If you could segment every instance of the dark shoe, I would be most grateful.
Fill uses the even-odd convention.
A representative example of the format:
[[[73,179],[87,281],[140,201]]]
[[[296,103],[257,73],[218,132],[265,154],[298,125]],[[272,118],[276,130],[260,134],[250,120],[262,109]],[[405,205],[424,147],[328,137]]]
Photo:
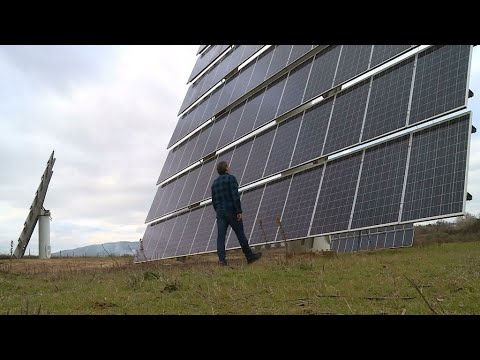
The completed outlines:
[[[225,260],[221,261],[219,261],[219,265],[222,266],[227,266],[227,261]]]
[[[258,260],[262,257],[262,253],[260,252],[252,254],[247,260],[247,263],[250,264]]]

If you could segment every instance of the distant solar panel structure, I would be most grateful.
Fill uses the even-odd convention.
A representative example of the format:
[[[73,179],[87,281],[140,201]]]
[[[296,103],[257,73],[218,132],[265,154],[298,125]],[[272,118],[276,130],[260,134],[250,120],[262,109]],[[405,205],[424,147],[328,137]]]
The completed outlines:
[[[215,166],[220,159],[229,162],[240,185],[245,229],[252,246],[329,235],[332,249],[341,252],[412,246],[414,222],[461,215],[465,212],[468,158],[472,116],[466,109],[468,98],[468,80],[472,51],[472,45],[415,46],[410,45],[275,45],[234,73],[215,91],[181,117],[170,141],[171,147],[158,180],[158,188],[147,216],[148,225],[143,240],[144,254],[137,254],[137,262],[216,251],[215,213],[210,204],[210,185],[217,176]],[[233,46],[208,73],[211,79],[235,63],[241,64],[263,46]],[[226,249],[240,248],[234,234],[228,233]],[[211,117],[211,123],[203,125]]]
[[[364,230],[330,235],[331,250],[338,252],[349,252],[366,251],[391,248],[410,247],[413,245],[414,237],[414,228],[413,224],[405,224],[386,227],[373,228]]]

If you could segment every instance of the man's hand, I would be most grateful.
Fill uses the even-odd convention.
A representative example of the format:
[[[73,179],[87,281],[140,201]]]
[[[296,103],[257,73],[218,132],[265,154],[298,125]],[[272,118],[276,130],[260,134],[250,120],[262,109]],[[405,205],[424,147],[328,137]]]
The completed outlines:
[[[240,213],[241,214],[237,214],[237,219],[238,221],[242,221],[242,214]]]

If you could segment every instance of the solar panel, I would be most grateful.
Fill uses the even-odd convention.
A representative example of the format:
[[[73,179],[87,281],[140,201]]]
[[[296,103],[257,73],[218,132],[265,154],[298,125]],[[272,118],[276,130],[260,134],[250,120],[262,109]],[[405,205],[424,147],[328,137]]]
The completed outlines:
[[[470,118],[468,114],[454,120],[414,133],[408,170],[404,206],[402,216],[403,221],[433,217],[446,214],[457,214],[463,211],[465,200],[465,182],[470,128]]]
[[[279,124],[276,131],[275,136],[270,152],[265,170],[262,177],[265,177],[288,168],[290,163],[301,121],[302,113],[291,118],[286,121]]]
[[[279,104],[283,91],[286,81],[287,76],[285,75],[267,87],[265,94],[263,97],[259,112],[257,116],[256,121],[254,127],[256,128],[262,125],[275,118]]]
[[[281,217],[285,203],[291,179],[291,177],[289,176],[268,184],[266,186],[256,218],[254,226],[249,241],[250,245],[263,243],[267,243],[275,241],[277,229],[278,225],[276,219]]]
[[[356,188],[358,175],[362,158],[361,154],[354,154],[328,163],[324,173],[311,228],[310,234],[320,234],[344,230],[348,228],[349,221]]]
[[[214,233],[216,228],[215,216],[215,212],[212,206],[208,205],[209,206],[204,207],[201,221],[199,222],[196,234],[193,242],[192,242],[189,254],[201,253],[205,252],[210,241],[210,240]]]
[[[340,59],[338,65],[337,71],[335,76],[334,85],[337,85],[351,78],[356,75],[361,73],[367,70],[368,68],[373,46],[371,45],[343,45],[341,51]]]
[[[373,48],[372,56],[370,64],[370,68],[372,68],[397,55],[411,48],[415,45],[374,45]]]
[[[338,252],[350,252],[365,251],[389,248],[409,247],[413,245],[414,233],[414,229],[413,224],[407,224],[403,225],[398,225],[387,227],[383,227],[375,228],[359,231],[348,232],[331,235],[330,239],[331,243],[331,250]]]
[[[313,45],[294,45],[292,49],[288,60],[287,65],[292,63],[298,59],[312,49]]]
[[[276,128],[273,128],[267,132],[255,137],[248,161],[240,185],[246,184],[252,181],[257,180],[261,178],[265,168],[267,162],[268,156],[272,143],[275,134]]]
[[[245,108],[245,101],[234,108],[230,111],[226,125],[218,144],[219,147],[222,147],[226,145],[231,142],[234,138],[236,128],[237,128]]]
[[[409,123],[413,124],[418,122],[446,112],[464,105],[467,97],[467,82],[469,61],[471,54],[471,45],[444,45],[431,47],[418,55],[417,66]]]
[[[178,240],[178,245],[174,255],[177,256],[188,255],[192,246],[198,227],[200,223],[204,208],[198,208],[190,211],[186,220],[184,230],[181,236]]]
[[[200,45],[197,51],[197,55],[201,53],[207,46],[210,46],[208,45]]]
[[[323,153],[325,155],[352,145],[358,143],[362,124],[366,108],[366,102],[369,90],[369,81],[366,80],[344,91],[336,96],[335,104],[329,126]]]
[[[364,126],[362,134],[362,140],[367,140],[403,127],[406,125],[406,121],[411,89],[411,84],[414,67],[414,58],[409,58],[401,63],[373,77],[372,84]]]
[[[407,156],[409,135],[401,138],[390,141],[365,150],[360,181],[355,204],[353,221],[351,225],[352,229],[368,227],[373,225],[393,223],[398,221],[398,217],[403,187],[403,183]]]
[[[256,120],[257,116],[265,91],[266,90],[261,90],[263,91],[258,92],[249,98],[245,104],[241,119],[238,123],[236,131],[235,130],[234,138],[239,138],[252,130]]]
[[[340,46],[332,46],[334,47],[329,47],[317,54],[314,59],[310,76],[306,88],[304,100],[309,100],[331,88],[333,83],[334,78],[340,53]]]
[[[286,238],[293,239],[306,237],[308,232],[316,199],[314,194],[316,194],[318,190],[323,171],[323,166],[319,166],[310,170],[295,174],[293,176],[287,199],[286,204],[281,220],[282,225]],[[276,241],[282,241],[283,240],[280,232],[277,236]]]
[[[317,157],[321,156],[326,133],[332,110],[333,98],[330,98],[306,110],[301,123],[299,133],[291,163],[291,166],[295,166]]]
[[[275,45],[233,75],[219,88],[180,119],[170,141],[173,145],[185,136],[190,136],[180,145],[170,150],[158,181],[168,179],[169,183],[158,189],[147,217],[147,222],[158,219],[160,223],[146,228],[143,251],[153,259],[216,251],[216,234],[215,213],[209,204],[194,208],[211,196],[210,185],[217,176],[215,166],[221,159],[228,162],[241,187],[278,173],[279,178],[242,193],[245,232],[253,245],[331,234],[332,246],[337,252],[409,246],[413,237],[413,222],[463,214],[466,197],[466,170],[471,119],[468,113],[458,111],[466,107],[471,46],[430,46],[410,51],[406,59],[393,61],[379,72],[376,67],[412,49],[414,45],[329,45],[316,49],[310,45]],[[212,80],[236,61],[241,63],[262,46],[237,46],[200,78],[187,96],[190,100],[207,88]],[[170,177],[216,150],[221,153],[175,179]],[[239,248],[234,233],[227,235],[227,249]],[[215,121],[193,135],[188,134],[215,114]],[[247,134],[269,122],[268,126],[252,137]],[[236,139],[238,143],[226,151],[221,150]],[[454,112],[437,123],[430,120]],[[323,95],[313,106],[309,101],[319,95]],[[374,69],[365,77],[354,79],[370,69]],[[192,209],[183,213],[176,211],[187,206]],[[275,82],[264,82],[275,74]],[[425,123],[422,130],[412,126]],[[406,129],[398,135],[385,136]]]
[[[207,67],[219,56],[226,50],[228,49],[229,45],[212,45],[208,50],[198,57],[193,69],[187,81],[191,81]]]
[[[309,60],[304,63],[300,66],[296,68],[289,73],[283,93],[279,108],[277,113],[277,117],[278,116],[292,109],[301,103],[302,101],[305,89],[305,84],[307,80],[309,75],[312,62],[313,61]]]

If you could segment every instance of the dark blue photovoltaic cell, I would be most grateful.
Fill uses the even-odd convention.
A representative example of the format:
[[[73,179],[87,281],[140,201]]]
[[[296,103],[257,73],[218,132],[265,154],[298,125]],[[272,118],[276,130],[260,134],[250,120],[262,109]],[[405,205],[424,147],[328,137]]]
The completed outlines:
[[[228,49],[229,45],[213,45],[197,58],[197,60],[188,79],[189,82],[194,79],[198,75],[206,68],[220,55],[226,50]]]
[[[324,141],[326,132],[332,109],[333,99],[332,97],[306,110],[302,120],[300,131],[292,160],[291,166],[295,166],[312,159],[321,156]]]
[[[365,150],[365,155],[363,163],[359,186],[355,203],[354,214],[351,229],[360,228],[376,225],[397,222],[399,213],[408,147],[409,135],[400,138],[386,142]]]
[[[234,137],[235,140],[246,134],[252,130],[262,101],[265,90],[261,90],[260,92],[256,92],[254,95],[249,98],[244,108],[241,119],[238,124]]]
[[[237,73],[231,77],[225,82],[224,89],[220,98],[218,102],[216,111],[219,112],[226,108],[230,103],[229,101],[236,84],[237,81],[239,77],[239,73]]]
[[[245,168],[253,143],[254,138],[244,143],[242,143],[236,146],[230,164],[230,174],[234,175],[237,179],[237,181],[240,185]]]
[[[190,162],[191,163],[193,163],[199,160],[203,157],[204,153],[205,146],[209,138],[211,130],[212,130],[212,125],[210,124],[201,130],[198,136],[198,140],[194,149],[191,155]]]
[[[188,217],[188,213],[183,213],[177,217],[177,219],[173,228],[169,239],[162,256],[164,258],[175,256],[176,251],[180,241],[182,237],[183,232],[185,228],[185,224]]]
[[[279,124],[276,133],[275,138],[270,153],[265,171],[262,177],[266,177],[280,171],[288,168],[292,155],[297,137],[300,124],[303,113],[301,113]]]
[[[220,97],[224,88],[224,84],[215,89],[210,96],[202,121],[197,124],[198,127],[200,125],[209,119],[213,117],[213,116],[216,112],[217,105]]]
[[[286,74],[273,83],[269,85],[267,89],[263,98],[257,118],[255,123],[254,128],[256,128],[266,123],[275,118],[281,97],[286,81]]]
[[[201,169],[201,167],[199,166],[189,171],[185,185],[179,199],[177,206],[177,208],[181,208],[186,206],[190,204],[190,199]]]
[[[290,54],[290,56],[287,64],[291,64],[292,63],[296,60],[298,59],[312,49],[312,45],[294,45]]]
[[[279,116],[300,104],[302,101],[305,89],[305,85],[309,74],[312,63],[312,60],[308,60],[290,72],[285,86],[278,111],[276,116]]]
[[[174,256],[181,256],[188,255],[191,247],[194,240],[195,236],[201,217],[203,211],[203,207],[199,209],[194,209],[187,213],[187,217],[185,221],[185,225],[182,236],[178,240],[177,247]]]
[[[274,51],[274,47],[270,47],[270,48],[260,55],[255,65],[255,67],[248,86],[247,91],[249,91],[263,82],[265,78],[271,61],[273,56]]]
[[[369,87],[369,79],[351,87],[336,96],[334,107],[329,127],[323,155],[325,155],[352,145],[358,143],[364,115],[366,108],[366,103]]]
[[[163,210],[163,213],[157,214],[157,216],[161,216],[167,213],[171,212],[176,209],[176,205],[183,189],[184,185],[186,181],[187,174],[184,175],[172,182],[173,186],[171,191],[170,194],[168,202],[167,201],[166,206]]]
[[[163,222],[160,230],[155,234],[156,240],[155,248],[152,251],[152,259],[159,259],[163,258],[163,255],[171,235],[174,226],[177,219],[177,217],[172,217]]]
[[[291,179],[291,176],[287,176],[277,181],[267,184],[265,189],[252,233],[250,237],[250,245],[254,244],[267,243],[275,241],[278,226],[276,219],[280,219],[282,214],[286,199],[287,194]]]
[[[204,155],[208,155],[217,149],[217,146],[224,130],[227,122],[228,125],[228,112],[220,117],[213,123],[211,132],[207,142],[203,151]]]
[[[146,223],[154,219],[157,208],[162,201],[162,199],[165,194],[162,187],[158,187],[153,201],[149,211],[146,219],[145,222]]]
[[[406,221],[442,215],[459,213],[463,211],[465,191],[465,175],[468,150],[468,141],[470,129],[469,122],[469,115],[465,115],[456,119],[415,133],[413,137],[402,216],[402,221]]]
[[[241,70],[237,80],[236,85],[229,100],[229,104],[233,103],[247,92],[247,88],[255,66],[255,62],[252,62],[249,64]]]
[[[444,45],[442,46],[434,46],[420,53],[419,52],[417,63],[409,124],[413,124],[459,107],[465,105],[467,89],[468,68],[470,56],[471,45]]]
[[[200,171],[195,187],[192,191],[192,195],[190,201],[192,204],[200,201],[204,199],[205,191],[207,186],[210,182],[210,178],[216,164],[214,159],[203,164]]]
[[[219,141],[218,146],[219,148],[223,147],[229,143],[233,141],[235,132],[245,107],[245,103],[244,101],[231,110],[226,123],[225,128]]]
[[[311,72],[305,93],[304,100],[305,101],[309,100],[323,93],[332,87],[335,71],[337,65],[340,52],[340,46],[330,46],[323,50],[315,56],[313,63]]]
[[[168,174],[169,177],[175,174],[182,169],[180,169],[181,159],[183,158],[185,151],[187,142],[185,142],[178,146],[178,147],[176,151],[176,156],[174,157],[170,168]]]
[[[286,66],[292,49],[292,45],[276,45],[271,63],[267,72],[266,79],[270,77],[278,72]]]
[[[367,70],[368,68],[370,58],[372,49],[372,45],[343,45],[342,51],[335,78],[335,85],[342,83]]]
[[[168,177],[168,175],[167,175],[173,160],[175,154],[174,154],[173,150],[174,149],[170,150],[163,165],[161,172],[156,184],[158,184],[157,185]]]
[[[156,238],[154,234],[157,228],[153,226],[147,225],[145,232],[142,238],[142,246],[138,250],[134,261],[147,261],[152,258],[153,250],[156,245]]]
[[[177,124],[171,137],[167,147],[168,148],[171,146],[180,139],[181,130],[186,123],[185,118],[185,116],[183,116],[178,119]]]
[[[371,89],[362,137],[362,141],[374,138],[405,126],[408,106],[411,89],[411,84],[413,73],[414,58],[410,58],[379,74],[374,76]]]
[[[283,229],[287,239],[292,239],[306,237],[308,232],[315,202],[320,183],[321,176],[323,171],[323,166],[319,166],[310,170],[294,174],[288,195],[284,212],[281,220]],[[282,241],[282,237],[279,232],[276,241]]]
[[[369,67],[372,68],[395,56],[414,46],[412,45],[374,45],[371,62]]]
[[[320,234],[344,230],[348,229],[349,218],[351,213],[361,160],[361,153],[357,153],[352,155],[340,158],[327,163],[326,169],[321,187],[310,233],[310,235]]]
[[[202,218],[199,224],[195,238],[189,253],[192,254],[205,252],[209,243],[211,237],[216,238],[215,234],[216,232],[215,212],[212,206],[208,205],[209,206],[204,207]]]
[[[184,143],[185,149],[182,156],[181,160],[179,162],[178,171],[182,170],[192,163],[197,159],[193,160],[192,159],[192,155],[197,143],[199,135],[197,132],[194,136],[189,139]]]
[[[276,129],[277,128],[273,128],[264,133],[256,136],[253,145],[249,159],[247,163],[243,177],[240,185],[244,185],[252,181],[257,180],[261,178],[266,165],[267,160],[268,156]]]

